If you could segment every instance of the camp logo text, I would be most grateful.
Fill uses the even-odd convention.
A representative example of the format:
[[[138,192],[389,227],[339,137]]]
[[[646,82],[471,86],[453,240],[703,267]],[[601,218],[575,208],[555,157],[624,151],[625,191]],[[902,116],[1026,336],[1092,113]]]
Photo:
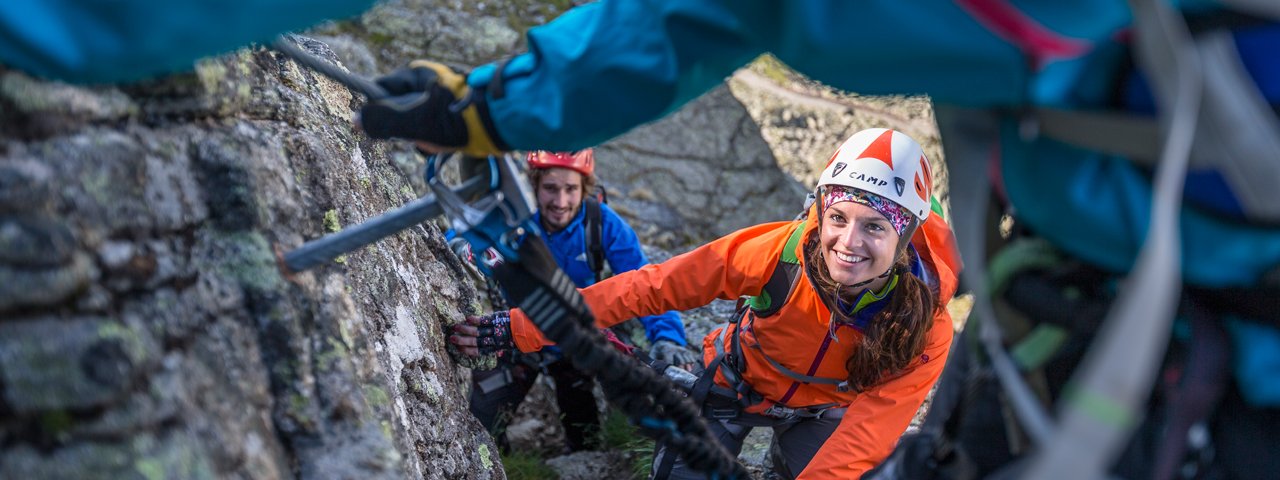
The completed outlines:
[[[849,178],[853,180],[861,181],[876,186],[886,186],[889,181],[876,177],[855,171],[850,173]]]

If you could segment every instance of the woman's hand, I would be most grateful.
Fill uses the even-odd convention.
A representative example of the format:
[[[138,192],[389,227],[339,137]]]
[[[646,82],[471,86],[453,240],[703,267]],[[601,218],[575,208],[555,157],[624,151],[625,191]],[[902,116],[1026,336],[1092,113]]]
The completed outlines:
[[[509,312],[501,311],[479,316],[467,316],[464,322],[453,325],[453,335],[449,336],[449,341],[458,347],[459,351],[466,355],[474,357],[510,351],[515,349],[511,333]]]

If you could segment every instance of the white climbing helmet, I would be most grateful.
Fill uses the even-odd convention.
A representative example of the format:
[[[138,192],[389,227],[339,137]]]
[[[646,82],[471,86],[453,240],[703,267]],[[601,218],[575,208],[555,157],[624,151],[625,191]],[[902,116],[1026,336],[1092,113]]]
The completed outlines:
[[[901,206],[916,216],[918,226],[928,218],[932,191],[931,169],[920,145],[908,135],[890,129],[874,128],[860,131],[851,136],[838,148],[829,161],[818,182],[818,188],[830,185],[837,185],[859,189],[880,196]]]

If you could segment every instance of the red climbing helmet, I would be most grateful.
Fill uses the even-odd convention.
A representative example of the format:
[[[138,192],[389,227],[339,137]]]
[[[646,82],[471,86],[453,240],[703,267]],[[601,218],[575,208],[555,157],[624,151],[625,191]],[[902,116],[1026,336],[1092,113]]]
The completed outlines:
[[[529,152],[527,156],[529,168],[548,168],[555,167],[571,169],[588,176],[592,175],[594,171],[594,157],[593,150],[589,148],[574,152],[560,152],[538,151]]]

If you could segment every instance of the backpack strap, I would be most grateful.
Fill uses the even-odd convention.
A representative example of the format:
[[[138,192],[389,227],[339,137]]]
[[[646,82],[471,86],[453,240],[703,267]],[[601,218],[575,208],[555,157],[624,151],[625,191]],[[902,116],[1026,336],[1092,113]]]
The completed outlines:
[[[608,204],[608,200],[607,189],[602,185],[597,185],[594,192],[591,196],[598,200],[602,204]]]
[[[749,298],[746,303],[754,312],[757,317],[768,317],[777,313],[787,301],[801,275],[799,259],[795,252],[803,236],[807,221],[802,221],[795,228],[785,245],[774,270],[760,294]]]
[[[1155,118],[1122,112],[1110,111],[1081,111],[1043,107],[1031,110],[1030,117],[1039,128],[1040,133],[1049,138],[1078,147],[1109,154],[1123,156],[1142,166],[1150,168],[1155,166],[1160,153],[1161,139],[1159,126]]]
[[[1274,152],[1280,151],[1280,96],[1275,94],[1274,81],[1262,73],[1252,74],[1244,62],[1269,62],[1275,53],[1248,41],[1238,43],[1232,33],[1225,30],[1211,30],[1202,35],[1186,37],[1198,52],[1197,81],[1203,94],[1203,103],[1178,114],[1193,119],[1183,132],[1168,132],[1171,138],[1193,137],[1190,147],[1190,166],[1219,176],[1225,187],[1222,200],[1235,204],[1228,211],[1239,214],[1248,222],[1270,224],[1280,219],[1280,197],[1270,179],[1280,177],[1280,165],[1274,161]],[[1149,84],[1133,81],[1116,88],[1149,92],[1161,116],[1144,116],[1124,111],[1061,110],[1043,107],[1034,109],[1023,116],[1023,125],[1048,138],[1080,148],[1123,157],[1140,166],[1153,169],[1162,157],[1165,137],[1161,122],[1173,115],[1173,100],[1186,97],[1174,92],[1180,74],[1170,42],[1182,43],[1185,32],[1166,39],[1162,30],[1152,27],[1150,36],[1135,36],[1135,57],[1139,60]],[[1280,24],[1264,24],[1259,34],[1272,35],[1280,31]],[[1227,19],[1208,23],[1216,28],[1240,22]],[[1212,204],[1208,194],[1193,195],[1190,200]],[[1127,104],[1138,101],[1144,95],[1130,93]],[[1170,20],[1177,28],[1182,19]]]
[[[583,204],[585,211],[584,230],[587,264],[594,274],[596,282],[601,282],[605,259],[602,241],[602,208],[600,202],[595,197],[589,196],[584,199]]]

